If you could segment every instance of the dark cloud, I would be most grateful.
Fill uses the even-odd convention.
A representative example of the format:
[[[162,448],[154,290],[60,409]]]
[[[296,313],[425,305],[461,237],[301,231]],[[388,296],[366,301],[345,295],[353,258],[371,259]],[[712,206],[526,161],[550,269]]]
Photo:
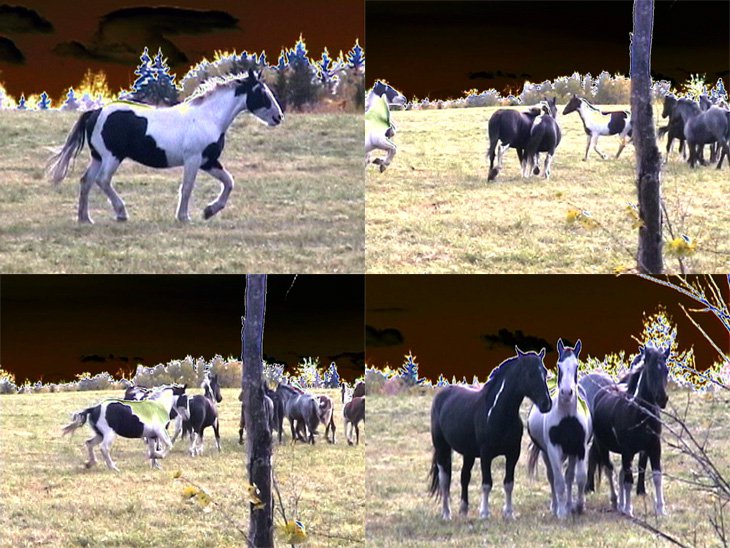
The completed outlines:
[[[513,350],[516,345],[523,351],[539,351],[544,347],[549,352],[553,351],[552,345],[546,340],[542,338],[530,335],[525,335],[520,329],[513,332],[505,328],[501,328],[496,334],[487,334],[479,336],[485,343],[488,349],[492,350],[498,347],[505,347]]]
[[[478,71],[476,72],[469,72],[468,75],[469,79],[483,79],[490,80],[495,78],[494,72],[490,71]]]
[[[13,41],[7,38],[0,36],[0,61],[15,64],[25,64],[25,57],[21,51],[17,47]]]
[[[138,64],[141,51],[147,46],[152,53],[160,47],[171,66],[189,63],[189,58],[166,36],[186,34],[204,34],[224,30],[238,30],[238,19],[225,12],[212,10],[198,10],[168,7],[138,7],[117,10],[109,13],[101,18],[96,32],[87,44],[75,41],[58,44],[53,51],[59,55],[98,61],[129,65]]]
[[[90,355],[85,355],[81,356],[80,360],[82,363],[95,362],[99,363],[103,363],[107,361],[107,357],[96,354],[92,354]]]
[[[3,3],[0,7],[0,33],[49,33],[53,32],[54,28],[52,24],[35,11],[21,6],[11,6]]]
[[[344,352],[329,356],[328,355],[328,360],[337,362],[341,360],[349,362],[350,365],[355,368],[364,369],[365,359],[365,353],[360,351],[361,352]],[[326,367],[328,367],[328,364],[322,364]]]
[[[392,328],[378,329],[370,325],[366,325],[366,348],[371,347],[396,346],[401,344],[404,342],[404,338],[402,334],[398,329]]]

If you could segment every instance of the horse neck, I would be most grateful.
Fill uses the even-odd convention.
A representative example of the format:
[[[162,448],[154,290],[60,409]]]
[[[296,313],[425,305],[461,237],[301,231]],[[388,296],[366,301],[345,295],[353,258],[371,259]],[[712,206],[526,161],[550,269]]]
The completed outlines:
[[[493,379],[482,388],[483,396],[488,414],[491,408],[490,420],[497,415],[514,415],[518,414],[519,407],[524,397],[517,389],[517,383],[508,377],[509,371],[505,371],[498,377]]]
[[[205,113],[207,117],[215,122],[218,128],[221,133],[226,131],[238,114],[245,109],[245,95],[242,100],[238,100],[233,88],[222,87],[211,92],[209,96],[205,97],[197,107],[200,111]]]
[[[589,126],[588,122],[591,118],[591,113],[596,112],[589,104],[582,100],[581,99],[580,105],[577,111],[583,123],[584,128],[592,130],[594,126]]]

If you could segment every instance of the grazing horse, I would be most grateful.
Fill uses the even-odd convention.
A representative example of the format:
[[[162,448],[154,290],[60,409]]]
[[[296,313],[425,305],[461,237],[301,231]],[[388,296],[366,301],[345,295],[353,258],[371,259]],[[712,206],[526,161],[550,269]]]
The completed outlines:
[[[489,120],[488,127],[489,147],[487,153],[489,164],[488,182],[495,180],[503,165],[504,155],[510,147],[515,148],[520,163],[524,168],[524,151],[529,141],[532,128],[536,118],[545,111],[546,103],[542,102],[525,112],[521,112],[511,109],[498,109]],[[495,153],[497,157],[497,168],[494,167]]]
[[[267,422],[271,430],[273,431],[277,429],[281,412],[281,403],[276,393],[264,384],[264,405]],[[242,390],[239,396],[239,401],[241,401],[241,411],[239,429],[239,445],[243,445],[243,433],[245,429],[245,421],[244,394]]]
[[[488,498],[492,487],[491,462],[498,455],[506,456],[504,486],[506,502],[502,512],[506,518],[513,518],[512,495],[514,483],[514,470],[520,455],[523,424],[519,414],[519,407],[526,396],[537,405],[541,412],[546,413],[551,409],[552,403],[546,382],[546,370],[543,363],[545,352],[544,347],[539,354],[532,351],[525,353],[515,346],[517,355],[504,361],[492,371],[486,384],[480,389],[456,385],[446,386],[435,395],[431,409],[431,435],[434,448],[430,474],[429,491],[431,495],[442,498],[442,517],[447,520],[451,518],[449,495],[451,476],[452,452],[456,451],[464,456],[461,477],[461,498],[460,513],[465,516],[468,511],[468,487],[475,458],[480,458],[482,473],[482,496],[480,510],[480,518],[487,518],[489,514]]]
[[[283,412],[279,419],[278,429],[279,433],[279,442],[282,443],[282,426],[284,416],[288,419],[291,427],[292,443],[296,442],[297,436],[297,430],[296,423],[301,422],[306,427],[308,435],[308,442],[314,445],[315,441],[314,436],[320,421],[319,412],[319,402],[312,395],[307,394],[291,385],[281,383],[277,386],[276,393],[281,401]]]
[[[638,361],[629,374],[625,390],[620,388],[608,375],[597,373],[590,374],[582,378],[579,383],[584,390],[592,417],[594,430],[594,439],[589,456],[589,464],[587,490],[593,490],[594,483],[593,477],[597,466],[606,468],[609,481],[611,505],[624,514],[632,515],[631,488],[633,481],[631,466],[635,454],[645,452],[651,464],[655,493],[655,509],[657,514],[665,515],[665,507],[662,484],[661,455],[661,432],[662,428],[659,409],[665,407],[668,400],[666,390],[668,371],[666,363],[670,353],[670,347],[661,350],[652,345],[643,347]],[[617,499],[613,481],[613,466],[610,459],[610,452],[621,454],[622,466],[619,476],[619,495]]]
[[[88,197],[92,186],[96,183],[106,195],[113,207],[118,221],[126,221],[128,217],[125,205],[112,186],[111,179],[123,160],[129,158],[146,166],[157,168],[184,166],[176,219],[189,222],[188,205],[198,170],[203,170],[221,182],[221,192],[216,199],[205,207],[203,217],[208,219],[224,208],[234,184],[233,178],[219,161],[224,145],[226,131],[239,113],[247,111],[269,126],[277,126],[283,119],[282,109],[260,75],[249,70],[248,74],[211,79],[186,101],[168,108],[156,108],[129,102],[114,102],[102,108],[83,113],[72,129],[60,151],[49,160],[47,170],[54,184],[61,182],[68,174],[70,162],[80,153],[86,140],[91,150],[91,161],[81,180],[78,213],[78,222],[92,223],[88,208]]]
[[[659,139],[666,133],[668,134],[666,152],[665,163],[667,162],[675,139],[679,141],[680,145],[679,150],[683,157],[686,158],[686,153],[684,129],[684,123],[680,114],[675,108],[678,100],[673,94],[668,94],[664,97],[662,118],[669,118],[668,126],[659,127],[658,134]]]
[[[98,445],[109,469],[119,471],[110,454],[111,445],[117,435],[128,438],[147,438],[148,456],[152,467],[159,468],[157,460],[165,457],[172,445],[165,428],[169,420],[170,411],[177,401],[186,396],[175,396],[176,389],[171,386],[164,386],[157,391],[155,399],[150,399],[139,401],[130,400],[108,399],[96,405],[73,414],[72,421],[61,430],[63,435],[71,433],[85,424],[87,420],[95,435],[85,442],[88,451],[89,459],[86,463],[87,469],[96,464],[93,448]],[[159,453],[155,445],[159,439],[165,446],[165,450]]]
[[[577,111],[582,121],[587,138],[587,143],[584,161],[588,159],[589,150],[592,146],[595,151],[603,160],[608,159],[607,155],[597,149],[597,143],[599,136],[618,135],[621,140],[616,156],[618,158],[626,144],[627,140],[631,138],[631,111],[615,111],[603,112],[583,98],[574,95],[563,110],[563,115]]]
[[[217,375],[207,372],[200,387],[204,390],[204,395],[182,396],[177,401],[176,409],[183,417],[187,414],[190,418],[183,422],[183,436],[186,431],[190,431],[190,455],[194,457],[202,454],[204,445],[203,436],[205,428],[212,426],[216,440],[216,445],[219,453],[221,450],[217,404],[223,400]]]
[[[356,437],[356,445],[359,445],[359,423],[365,419],[365,396],[358,396],[353,398],[344,405],[343,410],[343,415],[345,427],[345,433],[348,445],[353,445],[352,436],[353,429]]]
[[[522,177],[529,177],[532,171],[536,176],[540,173],[538,164],[540,152],[546,152],[543,174],[547,180],[550,176],[552,163],[555,151],[561,140],[561,133],[560,128],[556,120],[557,112],[556,97],[551,100],[546,99],[547,103],[543,108],[543,113],[536,117],[530,130],[530,135],[524,153],[522,165]]]
[[[578,383],[578,357],[581,350],[581,343],[579,339],[574,348],[566,348],[560,338],[557,345],[558,353],[558,373],[557,384],[551,410],[546,414],[541,413],[534,405],[531,409],[528,418],[528,433],[532,441],[528,466],[530,474],[534,476],[536,472],[538,457],[542,454],[547,470],[551,489],[551,511],[560,519],[564,519],[572,511],[581,514],[584,508],[584,496],[587,473],[586,468],[590,442],[592,435],[592,426],[590,412],[583,401],[579,406]],[[577,485],[577,505],[573,508],[572,495],[572,483],[575,478]],[[567,471],[563,474],[563,466],[567,459]]]

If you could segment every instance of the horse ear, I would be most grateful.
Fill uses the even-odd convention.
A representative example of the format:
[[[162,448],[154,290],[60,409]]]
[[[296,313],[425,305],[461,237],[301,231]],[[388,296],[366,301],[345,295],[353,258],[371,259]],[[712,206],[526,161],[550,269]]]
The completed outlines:
[[[538,356],[542,359],[544,359],[546,352],[546,350],[544,346],[539,353]]]
[[[668,359],[670,354],[671,354],[671,345],[668,345],[666,349],[664,350],[663,355],[664,359],[666,360]]]
[[[559,359],[562,358],[564,351],[564,344],[561,337],[558,341],[557,345],[557,349],[559,354]]]
[[[582,344],[580,339],[578,339],[574,347],[573,351],[576,357],[577,359],[579,355],[582,348]]]
[[[518,357],[520,357],[524,356],[524,354],[519,348],[516,344],[515,346],[515,350]]]

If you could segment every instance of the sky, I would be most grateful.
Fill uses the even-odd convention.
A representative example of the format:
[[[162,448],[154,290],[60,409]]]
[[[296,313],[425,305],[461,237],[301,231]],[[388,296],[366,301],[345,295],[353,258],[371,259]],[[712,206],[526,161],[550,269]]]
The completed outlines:
[[[325,46],[333,56],[348,51],[358,38],[364,48],[364,0],[322,0],[303,2],[296,0],[279,0],[268,2],[257,0],[176,0],[162,4],[147,4],[126,0],[100,0],[78,4],[56,0],[21,0],[5,3],[0,0],[0,80],[12,96],[46,91],[53,97],[58,97],[70,86],[78,85],[87,69],[106,72],[112,91],[129,87],[136,77],[133,73],[144,45],[155,51],[161,46],[174,72],[181,79],[190,66],[205,58],[211,59],[216,50],[259,52],[266,50],[269,62],[275,63],[282,48],[291,48],[302,33],[312,58],[319,58]]]
[[[578,71],[596,76],[603,70],[627,75],[629,71],[629,34],[632,30],[632,0],[587,1],[410,1],[368,0],[365,5],[368,44],[366,77],[368,87],[378,78],[384,78],[407,96],[438,98],[461,97],[462,91],[474,88],[520,91],[525,80],[539,82]],[[655,78],[684,82],[691,74],[704,73],[712,84],[723,75],[727,86],[730,63],[730,3],[725,0],[656,0],[652,56],[652,71]]]
[[[137,363],[152,366],[188,355],[210,359],[216,354],[239,357],[241,352],[241,317],[244,313],[245,276],[206,275],[202,276],[126,276],[3,275],[0,279],[0,366],[16,374],[18,381],[42,379],[47,382],[73,379],[76,373],[108,371],[114,373],[120,368],[135,370]],[[340,375],[351,379],[362,374],[364,363],[364,280],[363,276],[278,276],[268,276],[267,304],[264,337],[264,357],[293,367],[304,356],[319,357],[323,367],[336,360]]]
[[[547,348],[546,365],[553,368],[557,360],[556,344],[559,337],[572,345],[580,338],[583,346],[581,357],[601,357],[623,350],[628,354],[636,354],[638,345],[631,337],[641,335],[644,315],[652,315],[662,304],[678,327],[679,351],[694,346],[697,367],[703,369],[719,360],[713,350],[686,318],[678,304],[696,308],[696,303],[674,291],[635,276],[587,275],[441,275],[419,276],[380,275],[367,277],[366,304],[366,361],[368,365],[382,367],[387,364],[394,368],[402,365],[404,355],[410,351],[415,355],[421,374],[435,380],[440,373],[470,380],[475,375],[484,380],[491,370],[505,359],[515,355],[514,345],[518,344],[522,350]],[[712,315],[693,314],[705,330],[730,353],[730,343],[727,332]],[[715,278],[728,300],[728,286],[725,277],[719,276]]]

